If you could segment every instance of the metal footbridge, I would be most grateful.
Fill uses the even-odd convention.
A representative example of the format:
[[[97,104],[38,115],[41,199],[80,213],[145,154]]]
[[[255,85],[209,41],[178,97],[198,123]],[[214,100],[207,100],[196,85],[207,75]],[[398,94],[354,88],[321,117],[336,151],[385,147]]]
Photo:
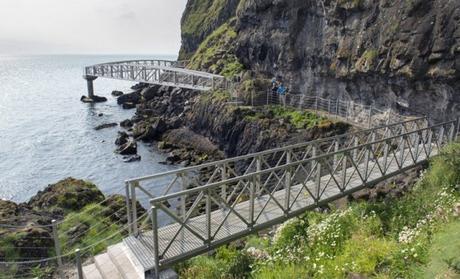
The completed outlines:
[[[213,89],[227,89],[228,85],[228,81],[225,77],[205,72],[186,69],[187,61],[150,60],[133,60],[129,61],[122,61],[99,64],[85,67],[83,77],[88,81],[88,97],[94,96],[93,81],[97,78],[106,78],[130,81],[135,82],[166,86],[170,86],[188,89],[203,91],[207,91]]]
[[[360,190],[374,185],[426,162],[429,158],[439,154],[441,147],[459,137],[459,119],[430,126],[424,118],[407,121],[329,138],[284,147],[224,160],[129,180],[126,184],[127,206],[130,235],[122,241],[137,265],[145,271],[153,270],[159,276],[160,272],[174,264],[248,235],[267,228]],[[135,204],[142,199],[150,204],[150,211],[139,217]]]

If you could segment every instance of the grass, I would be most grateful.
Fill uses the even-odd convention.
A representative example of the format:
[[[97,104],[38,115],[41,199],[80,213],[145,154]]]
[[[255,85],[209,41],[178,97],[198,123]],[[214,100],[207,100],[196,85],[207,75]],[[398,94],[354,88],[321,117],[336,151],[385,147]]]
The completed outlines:
[[[280,226],[272,238],[260,238],[253,236],[247,239],[245,248],[236,250],[231,246],[221,248],[214,257],[202,256],[191,260],[180,269],[181,278],[316,278],[348,278],[352,277],[369,278],[460,278],[460,220],[453,215],[453,206],[460,202],[460,143],[455,143],[445,148],[439,157],[432,160],[429,168],[408,194],[401,198],[387,198],[378,202],[369,202],[353,203],[345,210],[334,210],[329,213],[308,212],[298,218],[292,219]],[[237,267],[230,272],[230,267]]]
[[[118,224],[113,222],[110,218],[106,218],[103,214],[99,214],[107,209],[101,205],[91,204],[82,209],[82,211],[68,214],[59,227],[59,236],[60,242],[64,244],[62,248],[65,253],[73,251],[78,248],[94,245],[92,252],[97,254],[105,250],[110,245],[120,242],[123,238],[121,231],[120,233],[121,228]],[[74,231],[74,233],[70,235],[69,231]],[[75,229],[79,227],[82,229]]]
[[[289,108],[286,108],[282,106],[272,106],[268,109],[273,114],[275,118],[288,120],[292,125],[298,129],[311,128],[321,125],[326,125],[324,124],[329,121],[326,118],[318,116],[319,115],[306,111],[301,111]]]
[[[431,246],[428,252],[428,265],[413,267],[414,277],[422,279],[423,278],[429,279],[434,278],[460,278],[460,235],[459,237],[460,229],[460,220],[456,220],[446,226],[438,233],[434,235]]]

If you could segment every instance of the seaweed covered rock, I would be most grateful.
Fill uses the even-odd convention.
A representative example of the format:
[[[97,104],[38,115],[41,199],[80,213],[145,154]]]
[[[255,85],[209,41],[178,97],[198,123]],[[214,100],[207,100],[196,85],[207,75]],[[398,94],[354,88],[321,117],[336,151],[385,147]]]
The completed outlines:
[[[65,212],[73,210],[78,210],[89,204],[99,202],[103,200],[104,196],[100,190],[93,184],[85,181],[72,178],[67,178],[57,183],[50,185],[43,190],[38,192],[28,203],[29,206],[35,209],[50,211],[61,210]]]

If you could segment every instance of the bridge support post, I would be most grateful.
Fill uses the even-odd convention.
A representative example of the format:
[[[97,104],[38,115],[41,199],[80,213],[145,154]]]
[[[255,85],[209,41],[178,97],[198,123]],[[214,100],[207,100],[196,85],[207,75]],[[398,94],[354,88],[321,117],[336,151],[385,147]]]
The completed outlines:
[[[289,213],[290,207],[291,183],[292,184],[291,178],[292,176],[291,167],[289,167],[289,168],[284,171],[286,171],[285,182],[285,213],[286,215]],[[290,164],[292,161],[291,157],[292,153],[292,150],[290,149],[286,151],[286,164]]]
[[[87,82],[88,97],[92,99],[94,98],[94,88],[93,81],[98,78],[95,76],[84,75],[83,77]]]
[[[153,240],[153,255],[155,267],[154,268],[154,277],[155,279],[159,279],[160,277],[159,255],[158,236],[158,225],[157,214],[157,210],[156,206],[152,204],[151,209],[152,232]]]

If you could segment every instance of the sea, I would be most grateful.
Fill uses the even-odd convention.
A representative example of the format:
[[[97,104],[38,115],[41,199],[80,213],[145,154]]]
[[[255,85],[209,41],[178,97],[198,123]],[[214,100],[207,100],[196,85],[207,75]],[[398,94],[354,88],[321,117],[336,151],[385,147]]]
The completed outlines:
[[[87,94],[86,81],[82,78],[84,66],[113,61],[144,59],[176,59],[175,55],[65,55],[45,56],[0,56],[0,198],[17,202],[25,202],[48,185],[68,177],[72,177],[93,182],[106,194],[118,193],[123,187],[126,179],[168,171],[175,167],[160,164],[165,160],[164,155],[156,151],[154,147],[139,143],[138,152],[142,158],[140,162],[125,163],[120,155],[114,153],[115,147],[114,142],[120,127],[109,128],[97,131],[93,128],[101,124],[119,122],[134,115],[135,110],[123,110],[116,102],[116,98],[110,95],[113,90],[128,92],[134,83],[100,78],[94,81],[95,93],[108,98],[108,102],[95,104],[85,104],[80,101],[80,97]]]

